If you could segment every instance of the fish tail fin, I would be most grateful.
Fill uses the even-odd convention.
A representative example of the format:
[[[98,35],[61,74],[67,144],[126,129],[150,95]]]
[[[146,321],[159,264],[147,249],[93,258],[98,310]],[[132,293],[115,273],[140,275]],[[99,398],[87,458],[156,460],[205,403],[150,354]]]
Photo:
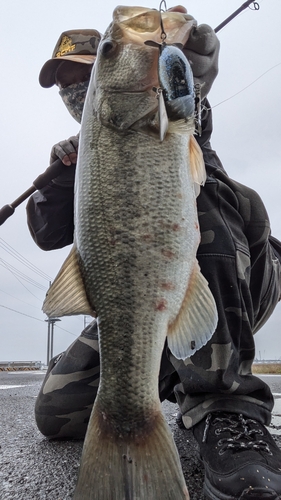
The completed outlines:
[[[73,500],[190,500],[182,471],[178,453],[169,427],[160,410],[149,425],[146,431],[137,430],[122,438],[119,432],[113,433],[101,429],[98,416],[93,410],[85,440],[77,485]]]

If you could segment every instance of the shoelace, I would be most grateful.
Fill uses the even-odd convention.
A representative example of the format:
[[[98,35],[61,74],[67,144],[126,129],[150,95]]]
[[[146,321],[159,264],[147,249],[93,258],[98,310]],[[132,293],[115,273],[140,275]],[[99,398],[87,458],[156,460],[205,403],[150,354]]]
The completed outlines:
[[[215,416],[209,413],[206,419],[202,442],[206,442],[207,438],[207,434],[211,425],[218,426],[215,430],[215,435],[218,436],[224,432],[228,432],[234,436],[230,438],[223,438],[218,440],[218,446],[221,448],[218,454],[222,455],[226,450],[230,448],[238,450],[241,449],[253,449],[267,452],[269,455],[273,455],[267,443],[263,440],[253,440],[252,438],[257,434],[262,435],[264,434],[262,430],[257,428],[251,428],[250,424],[257,425],[254,420],[245,418],[242,414],[238,414]],[[212,417],[213,417],[213,421],[211,422]]]

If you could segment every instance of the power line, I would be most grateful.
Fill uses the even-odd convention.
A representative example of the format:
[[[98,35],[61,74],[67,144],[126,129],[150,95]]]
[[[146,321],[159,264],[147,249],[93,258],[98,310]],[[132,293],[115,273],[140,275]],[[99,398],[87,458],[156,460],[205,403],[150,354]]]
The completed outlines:
[[[51,277],[49,276],[38,268],[38,267],[33,264],[4,240],[3,238],[0,238],[0,247],[1,247],[12,256],[20,262],[31,270],[36,274],[49,281],[51,280]]]
[[[25,313],[23,313],[21,312],[8,307],[1,304],[0,303],[0,307],[2,307],[9,310],[22,315],[36,320],[42,322],[44,322],[44,320],[39,319]]]
[[[60,326],[56,325],[56,328],[58,328],[72,335],[73,337],[74,335],[77,339],[77,333],[76,335],[69,331],[65,329]]]
[[[19,282],[32,296],[38,300],[42,300],[41,299],[31,292],[18,277],[8,268],[6,269],[9,270],[13,275]]]
[[[4,293],[9,296],[12,297],[12,298],[22,302],[27,305],[34,308],[38,309],[38,306],[36,306],[33,304],[31,304],[9,293],[2,289],[0,289],[0,292]],[[38,300],[39,300],[41,301],[42,300],[38,298]],[[24,286],[22,283],[21,284]],[[37,298],[36,296],[35,298]]]
[[[20,271],[15,267],[10,264],[6,261],[4,259],[0,258],[0,265],[7,268],[14,276],[18,276],[19,277],[36,287],[44,291],[46,290],[46,286],[34,280],[22,272]]]
[[[22,312],[16,310],[9,307],[5,306],[1,304],[0,303],[0,307],[1,307],[16,313],[30,318],[41,322],[45,323],[45,321]],[[66,332],[76,337],[78,336],[76,335],[71,332],[56,325],[57,327]]]
[[[24,273],[14,266],[13,266],[3,258],[0,258],[0,265],[6,268],[33,297],[40,301],[42,300],[34,294],[22,281],[23,280],[32,285],[45,292],[46,292],[47,287],[39,282],[34,280],[29,276]],[[38,275],[45,280],[50,281],[50,277],[45,273],[35,266],[22,255],[17,251],[2,238],[0,238],[0,247],[26,267],[33,272]]]

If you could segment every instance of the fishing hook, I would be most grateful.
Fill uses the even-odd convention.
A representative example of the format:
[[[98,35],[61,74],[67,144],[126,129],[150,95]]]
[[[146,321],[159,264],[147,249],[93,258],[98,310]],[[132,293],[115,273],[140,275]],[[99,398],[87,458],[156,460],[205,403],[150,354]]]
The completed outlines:
[[[162,44],[164,45],[167,37],[166,33],[164,29],[163,21],[161,13],[167,11],[167,7],[166,2],[165,0],[161,0],[159,7],[160,19],[161,32],[161,36]],[[162,6],[163,4],[164,8]]]
[[[159,11],[162,12],[167,11],[167,7],[166,2],[165,0],[161,0],[159,7]],[[162,4],[164,5],[164,9],[162,8]]]
[[[159,11],[160,19],[160,23],[161,33],[160,37],[162,42],[162,44],[158,44],[158,43],[151,40],[148,40],[144,42],[145,44],[150,46],[159,47],[160,53],[164,45],[166,44],[165,41],[167,37],[167,35],[165,31],[162,16],[162,12],[168,11],[167,10],[166,0],[161,0],[158,11]],[[162,6],[163,4],[163,8]]]
[[[195,127],[197,135],[201,136],[202,134],[202,111],[201,90],[201,85],[202,84],[198,83],[194,85],[195,101]]]

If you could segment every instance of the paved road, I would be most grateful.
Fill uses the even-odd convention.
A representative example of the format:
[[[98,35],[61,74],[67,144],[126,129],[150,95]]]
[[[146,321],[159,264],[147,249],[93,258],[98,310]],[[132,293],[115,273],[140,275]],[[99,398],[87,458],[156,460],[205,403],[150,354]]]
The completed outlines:
[[[0,500],[70,500],[75,486],[82,447],[82,441],[47,441],[37,429],[33,414],[35,400],[44,376],[43,372],[0,372],[0,473]],[[190,431],[181,431],[175,423],[176,405],[164,402],[164,412],[173,432],[179,452],[184,473],[192,500],[203,500],[202,488],[203,480],[203,469],[196,453],[196,445]],[[281,431],[281,400],[281,377],[266,376],[266,382],[271,386],[276,398],[276,415],[274,425],[271,430],[275,434]],[[276,440],[281,448],[281,436],[276,436]]]

